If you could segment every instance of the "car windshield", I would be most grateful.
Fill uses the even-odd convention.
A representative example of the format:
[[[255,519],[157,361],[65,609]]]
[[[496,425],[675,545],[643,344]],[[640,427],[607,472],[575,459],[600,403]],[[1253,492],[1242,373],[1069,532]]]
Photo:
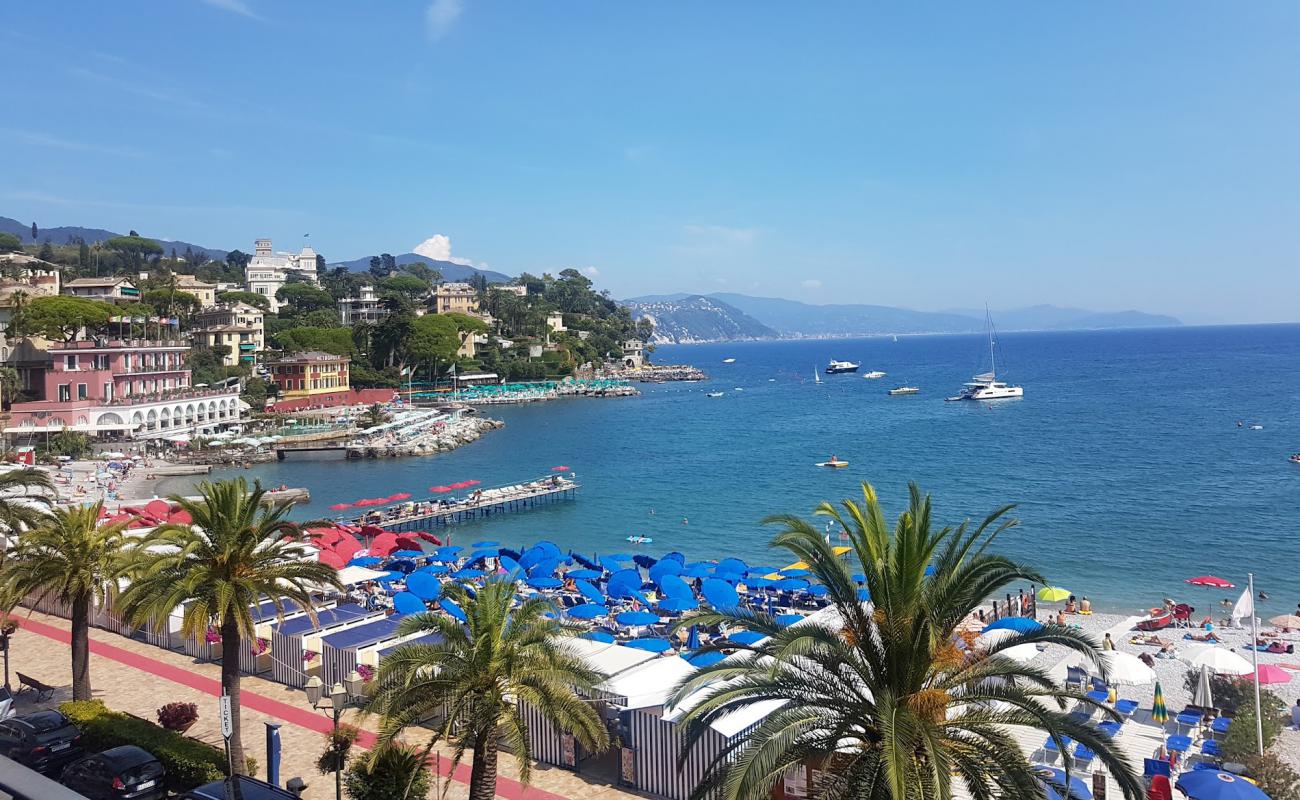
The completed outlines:
[[[44,733],[64,727],[67,722],[65,718],[60,714],[56,712],[46,712],[30,715],[25,719],[32,727],[36,733]]]

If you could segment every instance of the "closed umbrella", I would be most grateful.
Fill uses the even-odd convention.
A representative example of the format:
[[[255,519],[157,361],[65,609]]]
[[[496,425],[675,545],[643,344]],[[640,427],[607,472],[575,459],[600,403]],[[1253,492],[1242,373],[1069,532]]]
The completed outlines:
[[[1212,708],[1214,705],[1209,666],[1202,664],[1199,678],[1193,695],[1192,704],[1204,708]]]
[[[1166,723],[1169,717],[1164,698],[1162,688],[1158,680],[1157,680],[1154,691],[1152,714],[1152,720],[1162,726]]]

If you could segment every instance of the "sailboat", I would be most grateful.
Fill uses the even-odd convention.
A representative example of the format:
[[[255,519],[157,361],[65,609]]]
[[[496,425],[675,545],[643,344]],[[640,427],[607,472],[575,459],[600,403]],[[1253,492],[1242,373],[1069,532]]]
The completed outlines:
[[[962,390],[957,396],[945,398],[949,401],[976,400],[991,400],[1019,398],[1023,396],[1023,388],[997,380],[994,331],[991,315],[986,305],[986,326],[988,334],[990,357],[990,372],[975,375],[971,381],[964,384]]]
[[[815,365],[813,370],[814,378],[816,384],[821,384],[822,382],[819,373]]]

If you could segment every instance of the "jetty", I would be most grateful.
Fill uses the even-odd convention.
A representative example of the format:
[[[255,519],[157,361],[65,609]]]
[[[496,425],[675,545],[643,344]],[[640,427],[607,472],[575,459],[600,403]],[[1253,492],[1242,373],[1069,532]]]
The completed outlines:
[[[420,501],[404,502],[383,510],[375,510],[339,521],[356,526],[371,525],[395,532],[413,531],[435,525],[448,525],[508,512],[525,510],[544,504],[575,499],[579,484],[574,480],[557,476],[547,476],[533,481],[472,491],[457,499],[436,498]]]

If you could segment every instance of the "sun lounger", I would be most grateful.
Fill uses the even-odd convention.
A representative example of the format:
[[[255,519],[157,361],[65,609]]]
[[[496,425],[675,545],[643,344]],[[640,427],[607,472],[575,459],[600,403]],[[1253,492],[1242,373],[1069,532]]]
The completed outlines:
[[[1114,707],[1116,712],[1125,717],[1131,717],[1139,707],[1138,702],[1129,699],[1118,700]]]
[[[1221,746],[1219,742],[1212,739],[1208,739],[1203,742],[1201,746],[1201,753],[1216,759],[1222,756]]]
[[[1226,735],[1232,722],[1232,718],[1228,717],[1219,717],[1211,723],[1210,728],[1213,733],[1220,736]]]
[[[1085,767],[1096,757],[1093,751],[1082,744],[1078,744],[1075,749],[1074,753],[1074,757],[1076,761],[1076,766]]]

